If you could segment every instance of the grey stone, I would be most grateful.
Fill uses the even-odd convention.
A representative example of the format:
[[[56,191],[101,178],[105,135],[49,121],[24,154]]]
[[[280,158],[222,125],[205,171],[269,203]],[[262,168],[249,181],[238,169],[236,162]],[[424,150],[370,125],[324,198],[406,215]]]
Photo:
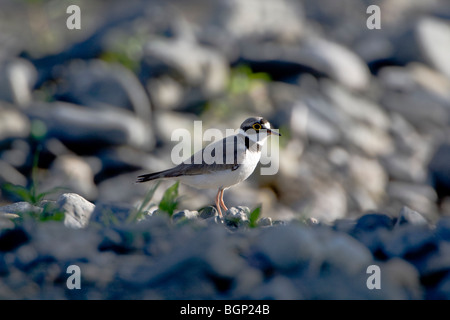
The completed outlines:
[[[332,226],[333,230],[340,232],[350,233],[354,228],[356,224],[356,223],[355,219],[351,219],[348,218],[344,219],[339,219],[334,221]]]
[[[94,182],[94,173],[90,165],[84,158],[74,155],[59,155],[52,163],[47,174],[40,187],[44,190],[65,190],[78,194],[86,199],[93,200],[97,198],[97,188]]]
[[[0,100],[11,102],[22,108],[26,108],[32,100],[32,90],[37,78],[37,73],[36,69],[28,60],[17,58],[11,59],[0,59]]]
[[[174,213],[172,216],[173,221],[176,222],[180,222],[186,219],[188,220],[195,219],[197,218],[199,214],[198,211],[182,210],[184,211],[179,211]]]
[[[257,287],[252,289],[249,293],[250,295],[250,299],[263,300],[298,300],[303,298],[301,291],[293,282],[290,278],[281,275],[277,275]]]
[[[207,272],[209,274],[224,280],[229,279],[234,279],[240,273],[243,268],[247,267],[245,259],[237,253],[248,245],[246,237],[238,238],[228,237],[229,233],[221,226],[217,226],[214,228],[205,229],[204,233],[199,236],[204,237],[207,239],[199,238],[199,240],[205,241],[209,238],[211,242],[208,246],[205,246],[205,250],[202,255],[202,259],[206,262],[208,267]],[[214,236],[210,235],[215,232]]]
[[[428,126],[431,124],[425,125],[425,120],[417,124],[408,121],[400,116],[394,117],[395,123],[393,120],[393,132],[396,136],[396,142],[398,149],[397,155],[407,156],[411,158],[411,161],[406,161],[404,167],[410,167],[411,174],[415,176],[417,183],[421,183],[427,180],[427,162],[428,164],[437,145],[434,143],[429,143],[435,138],[425,135],[420,132],[421,124]],[[428,129],[424,128],[424,130],[428,132],[434,130],[429,127]],[[432,137],[436,133],[430,133]]]
[[[40,214],[43,210],[42,208],[33,205],[28,202],[17,202],[12,204],[0,207],[0,212],[13,214],[22,215],[29,213],[34,214]]]
[[[384,155],[392,151],[393,147],[392,141],[388,135],[385,131],[374,128],[368,127],[362,124],[356,123],[348,127],[348,130],[344,130],[346,139],[365,153],[370,156]]]
[[[424,291],[421,285],[421,279],[418,271],[411,263],[399,258],[391,258],[385,263],[379,264],[378,262],[375,264],[379,265],[382,274],[381,281],[381,289],[386,292],[382,297],[388,299],[417,300],[424,299]]]
[[[438,239],[441,239],[446,241],[450,241],[450,217],[446,216],[440,218],[437,222],[435,226],[436,228],[435,232]]]
[[[127,230],[121,230],[110,228],[105,228],[102,233],[103,238],[99,245],[98,250],[103,252],[104,251],[112,251],[117,254],[124,254],[131,253],[135,249],[136,249],[133,245],[133,241],[136,235],[131,232]]]
[[[134,73],[120,64],[106,63],[100,60],[80,61],[82,60],[71,63],[63,69],[60,76],[63,84],[59,86],[55,95],[57,99],[93,108],[100,108],[110,106],[127,109],[134,112],[136,117],[146,122],[150,122],[151,118],[151,105],[147,95],[144,89]]]
[[[15,224],[14,223],[14,219],[16,219],[20,217],[19,215],[10,213],[6,213],[0,212],[0,230],[5,229],[10,229],[14,228]]]
[[[115,262],[112,255],[99,254],[100,259],[95,259],[95,262],[92,261],[88,262],[77,262],[78,267],[79,266],[82,273],[82,280],[86,287],[92,285],[90,284],[95,284],[95,288],[90,288],[90,292],[88,296],[90,297],[94,294],[98,294],[96,298],[94,295],[93,299],[106,299],[109,297],[104,294],[104,290],[108,290],[108,286],[114,281],[115,271],[116,273],[116,268],[112,266]],[[95,292],[96,288],[100,292]]]
[[[316,141],[322,144],[331,145],[339,141],[341,134],[334,125],[316,111],[310,108],[306,104],[298,103],[292,107],[289,122],[294,134],[298,136],[306,135],[312,141]]]
[[[29,272],[31,268],[32,270],[33,264],[39,263],[39,258],[40,258],[39,254],[36,249],[32,246],[28,245],[24,245],[24,246],[19,247],[15,253],[15,260],[14,265],[20,269],[26,272],[28,271]]]
[[[184,94],[184,89],[181,83],[178,82],[170,76],[162,75],[157,78],[149,78],[147,86],[148,90],[151,94],[154,105],[160,110],[172,110],[181,104]]]
[[[235,284],[234,283],[231,289],[232,291],[231,298],[239,299],[243,299],[248,298],[249,295],[256,292],[256,288],[264,282],[264,277],[263,272],[259,269],[252,267],[245,267],[237,274],[234,280]]]
[[[59,139],[63,142],[76,145],[81,143],[84,149],[91,148],[95,146],[105,147],[109,145],[128,145],[149,150],[153,147],[154,143],[153,133],[149,124],[142,119],[137,118],[131,111],[110,106],[103,108],[93,109],[62,102],[55,102],[51,103],[35,103],[31,108],[27,110],[27,114],[33,119],[39,119],[45,123],[47,136]]]
[[[398,113],[414,125],[422,130],[429,130],[428,125],[446,126],[449,118],[449,106],[448,102],[429,90],[418,84],[412,71],[408,69],[397,67],[385,67],[380,72],[378,77],[382,85],[384,94],[380,98],[380,102],[386,110],[394,113]],[[428,108],[422,108],[425,103]]]
[[[306,268],[310,265],[315,265],[320,258],[322,250],[312,230],[305,227],[290,225],[285,226],[276,226],[263,230],[265,231],[258,239],[255,250],[257,253],[262,255],[267,262],[262,261],[269,264],[264,268],[271,268],[285,272],[294,270],[298,268],[302,269]]]
[[[399,113],[412,123],[420,128],[426,129],[426,125],[433,124],[441,127],[446,125],[449,119],[448,106],[440,101],[433,99],[427,94],[420,90],[411,90],[406,94],[393,91],[386,91],[386,93],[381,100],[386,109],[392,112]],[[422,105],[427,104],[427,108],[425,111]]]
[[[4,102],[0,102],[0,144],[14,139],[21,138],[26,138],[30,133],[30,122],[28,118],[22,113],[11,105]]]
[[[427,281],[434,282],[433,278],[439,278],[449,270],[450,266],[450,243],[446,241],[440,242],[436,241],[438,246],[437,250],[430,252],[430,254],[423,259],[416,262],[420,271],[421,275],[424,279],[425,284],[427,284]]]
[[[388,257],[398,257],[403,258],[409,261],[420,261],[426,258],[438,249],[438,245],[433,232],[427,225],[416,225],[406,224],[396,229],[387,240],[384,247],[384,251]]]
[[[436,191],[438,198],[439,202],[442,202],[445,197],[450,195],[450,144],[443,143],[439,146],[435,150],[428,165],[429,179],[431,184]]]
[[[402,204],[402,207],[407,206],[421,212],[427,213],[426,218],[431,221],[436,218],[436,204],[437,196],[435,190],[430,186],[423,183],[419,184],[397,181],[390,181],[387,187],[387,193],[391,200],[391,201],[395,200]]]
[[[27,166],[27,162],[29,154],[30,154],[31,150],[30,142],[28,140],[24,139],[13,138],[10,143],[9,147],[1,152],[1,160],[6,162],[14,168],[19,168]]]
[[[182,287],[193,289],[189,291],[191,297],[204,298],[214,295],[216,282],[221,279],[226,282],[235,277],[243,267],[243,261],[238,255],[235,249],[236,241],[226,241],[227,234],[224,228],[216,225],[189,236],[167,253],[158,259],[158,263],[152,264],[146,260],[119,270],[119,278],[137,287],[150,286],[165,296],[169,295],[176,298],[184,297],[184,292],[176,289]],[[171,235],[176,238],[175,234]]]
[[[194,128],[194,121],[200,121],[200,119],[196,116],[180,112],[161,110],[155,110],[155,116],[158,120],[155,124],[155,130],[157,135],[159,139],[163,140],[163,142],[167,144],[171,144],[173,140],[172,135],[176,130],[185,129],[189,131],[189,132],[193,132]],[[183,155],[183,160],[189,156],[190,155]]]
[[[427,175],[426,168],[423,162],[414,155],[412,155],[408,152],[403,153],[398,152],[392,153],[383,157],[381,163],[386,173],[390,177],[394,180],[396,180],[414,183],[419,183],[425,180]]]
[[[7,183],[11,183],[11,184],[25,187],[27,185],[27,181],[26,177],[15,168],[7,162],[0,159],[0,184]]]
[[[224,220],[227,226],[234,228],[238,228],[240,227],[247,226],[248,224],[248,216],[250,213],[250,209],[247,207],[240,206],[236,207],[232,207],[223,213]]]
[[[258,61],[270,61],[281,62],[286,65],[292,65],[291,70],[299,69],[299,74],[301,66],[312,69],[319,74],[325,75],[347,87],[354,90],[360,90],[365,89],[369,85],[370,73],[366,64],[354,53],[342,45],[338,43],[316,37],[305,39],[300,46],[287,46],[271,43],[265,43],[260,45],[248,44],[243,52],[244,59],[251,62]]]
[[[308,213],[309,217],[317,219],[319,221],[326,223],[331,223],[337,219],[344,218],[347,213],[347,201],[346,192],[342,185],[336,182],[330,181],[329,182],[315,181],[317,183],[316,187],[312,192],[312,197],[307,200],[309,202],[298,209],[303,210],[309,206],[309,211]]]
[[[399,214],[399,216],[397,220],[396,225],[397,226],[404,224],[422,225],[426,225],[429,223],[428,222],[423,215],[422,215],[418,212],[411,209],[405,206],[401,210]]]
[[[380,259],[386,259],[386,254],[384,250],[385,244],[390,238],[391,231],[394,226],[394,222],[392,218],[383,214],[372,213],[361,216],[353,227],[349,232],[350,234],[362,243],[372,252],[373,256]]]
[[[392,218],[384,214],[374,213],[365,214],[358,219],[355,227],[354,232],[364,232],[371,231],[375,230],[379,228],[384,228],[390,230],[394,227],[394,223]]]
[[[360,299],[365,300],[371,300],[382,299],[385,293],[378,292],[381,290],[368,290],[366,285],[367,275],[363,273],[350,276],[344,272],[327,272],[329,265],[323,266],[324,272],[320,276],[314,277],[305,276],[300,278],[296,282],[303,295],[303,299],[308,300],[356,300]]]
[[[144,66],[152,72],[159,69],[165,69],[179,75],[187,85],[188,89],[183,96],[182,103],[183,106],[204,101],[224,92],[226,88],[229,68],[225,59],[219,52],[186,39],[150,41],[144,48]]]
[[[406,68],[409,69],[412,76],[417,85],[426,92],[430,94],[434,98],[447,100],[450,95],[449,91],[450,87],[450,77],[446,77],[440,70],[433,69],[424,64],[418,63],[414,63]]]
[[[321,245],[323,258],[330,267],[345,271],[346,274],[355,275],[361,274],[361,273],[366,271],[367,267],[373,263],[372,255],[368,248],[352,237],[344,233],[332,232],[326,230],[324,237],[318,239],[319,245]]]
[[[397,152],[392,155],[401,156],[413,156],[419,160],[425,161],[424,157],[428,158],[431,151],[431,147],[428,143],[426,137],[422,136],[416,128],[412,123],[405,119],[405,117],[397,113],[391,116],[391,126],[390,130],[395,142],[397,148]],[[423,162],[421,164],[423,167]]]
[[[270,217],[263,217],[259,219],[256,224],[257,224],[258,227],[265,227],[272,226],[272,218]]]
[[[222,31],[236,40],[243,40],[254,39],[260,41],[270,39],[281,42],[295,42],[299,40],[304,32],[303,9],[300,3],[290,0],[275,1],[269,0],[264,0],[260,1],[256,0],[244,1],[233,0],[225,2],[218,1],[213,9],[213,15],[209,21],[215,27]],[[209,27],[206,31],[214,29]]]
[[[105,148],[97,153],[98,157],[93,159],[99,160],[101,167],[99,171],[95,172],[97,181],[98,195],[96,201],[107,202],[119,202],[140,203],[143,198],[151,188],[152,183],[138,184],[135,183],[137,176],[144,173],[160,171],[168,168],[170,161],[170,150],[153,153],[147,153],[141,150],[128,146],[123,146]],[[162,197],[164,190],[171,185],[164,183],[157,189],[153,199],[158,199]],[[138,168],[143,170],[136,171]],[[85,160],[90,160],[90,157]]]
[[[385,195],[385,189],[387,185],[388,178],[383,168],[378,161],[365,157],[355,155],[349,156],[348,167],[350,178],[353,183],[355,189],[365,189],[373,201],[373,203],[379,203]],[[360,203],[361,211],[366,211],[375,209],[374,205],[368,204]]]
[[[203,219],[206,219],[214,217],[218,215],[217,209],[216,208],[212,206],[209,206],[204,208],[199,211],[199,217]]]
[[[445,20],[430,17],[426,17],[417,21],[415,30],[419,45],[422,53],[427,61],[434,67],[439,70],[447,76],[450,77],[450,63],[448,59],[448,52],[450,49],[450,24]]]
[[[323,92],[330,100],[330,101],[344,113],[355,120],[367,124],[372,127],[384,130],[388,129],[390,126],[390,119],[388,114],[378,104],[366,97],[352,92],[350,90],[331,81],[321,81],[320,84]]]
[[[128,222],[132,219],[131,214],[135,211],[135,207],[129,203],[123,202],[96,202],[95,209],[92,213],[90,220],[91,223],[99,224],[106,227],[119,226],[124,224]]]
[[[85,259],[89,261],[99,254],[97,249],[101,240],[101,236],[95,228],[68,228],[60,222],[50,221],[49,222],[36,224],[31,232],[32,241],[31,246],[36,249],[40,256],[46,256],[57,261],[66,262],[81,260]]]
[[[79,195],[74,193],[65,193],[60,196],[57,200],[57,204],[60,210],[64,212],[65,216],[64,225],[71,228],[82,228],[86,227],[89,223],[90,218],[95,209],[96,206]]]

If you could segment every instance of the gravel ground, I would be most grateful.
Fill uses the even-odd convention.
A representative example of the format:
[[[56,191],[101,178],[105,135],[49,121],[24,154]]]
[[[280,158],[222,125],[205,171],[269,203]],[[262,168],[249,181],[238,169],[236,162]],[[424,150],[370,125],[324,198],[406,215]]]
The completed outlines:
[[[249,223],[249,209],[245,207],[233,207],[225,213],[223,220],[210,214],[204,219],[199,213],[186,210],[177,212],[170,218],[167,213],[157,211],[136,222],[114,222],[95,216],[95,205],[87,206],[88,201],[74,194],[63,194],[54,209],[78,208],[66,211],[64,221],[39,222],[31,218],[15,222],[15,226],[4,227],[0,233],[0,299],[290,299],[449,299],[448,281],[450,238],[450,218],[442,218],[432,225],[419,213],[404,207],[397,218],[380,213],[368,213],[357,219],[338,220],[331,224],[322,224],[315,220],[285,222],[262,218],[254,226]],[[79,278],[73,278],[73,266],[79,267]],[[0,207],[1,212],[12,211],[10,206]]]

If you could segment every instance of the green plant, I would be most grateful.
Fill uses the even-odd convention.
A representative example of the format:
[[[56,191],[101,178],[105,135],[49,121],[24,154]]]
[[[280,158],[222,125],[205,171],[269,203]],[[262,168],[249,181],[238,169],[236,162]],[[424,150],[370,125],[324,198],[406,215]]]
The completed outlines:
[[[134,33],[133,35],[123,34],[121,33],[116,35],[116,37],[109,42],[106,51],[100,55],[100,59],[108,63],[113,64],[115,63],[120,64],[133,72],[138,73],[140,66],[140,58],[142,54],[143,48],[148,39],[146,33]]]
[[[272,80],[269,74],[264,72],[254,72],[251,67],[245,64],[241,64],[231,68],[228,80],[227,87],[225,94],[210,100],[203,107],[203,113],[207,116],[208,113],[212,113],[208,116],[220,118],[228,116],[229,114],[233,112],[232,108],[244,108],[245,111],[252,103],[251,95],[259,90],[257,89],[263,87]]]
[[[31,172],[31,178],[30,183],[26,186],[15,185],[10,183],[3,184],[2,189],[7,192],[22,200],[31,204],[36,205],[40,203],[44,198],[45,196],[67,189],[62,187],[56,187],[49,190],[45,192],[38,192],[38,164],[40,152],[40,148],[38,148],[34,154],[33,158],[33,162]]]
[[[120,221],[119,220],[114,213],[110,208],[108,208],[101,211],[101,213],[100,220],[103,225],[107,227],[116,226],[120,225]]]
[[[159,210],[167,213],[170,217],[173,215],[179,204],[180,199],[178,190],[179,186],[178,180],[175,184],[166,189],[162,198],[158,205]],[[137,209],[132,212],[126,222],[134,222],[141,219],[146,215],[149,208],[155,205],[151,201],[155,193],[161,182],[159,180],[153,187],[149,189],[140,205]]]
[[[149,189],[139,207],[131,213],[127,220],[127,222],[134,222],[139,220],[143,218],[146,214],[146,213],[152,205],[151,201],[155,193],[161,182],[159,181],[153,186],[154,187]]]
[[[252,211],[249,215],[249,226],[250,228],[254,228],[257,227],[257,221],[258,221],[261,214],[261,205],[260,205]]]
[[[228,88],[230,95],[236,95],[250,91],[255,87],[267,82],[271,81],[270,75],[266,73],[262,72],[255,72],[247,65],[239,65],[231,70]]]
[[[159,210],[167,212],[171,217],[179,204],[179,198],[178,193],[179,181],[177,181],[174,185],[170,186],[165,192],[162,199],[159,204]]]
[[[65,217],[65,213],[59,209],[54,207],[56,206],[53,203],[49,202],[42,206],[43,210],[40,214],[34,216],[35,219],[42,222],[51,221],[63,221]]]

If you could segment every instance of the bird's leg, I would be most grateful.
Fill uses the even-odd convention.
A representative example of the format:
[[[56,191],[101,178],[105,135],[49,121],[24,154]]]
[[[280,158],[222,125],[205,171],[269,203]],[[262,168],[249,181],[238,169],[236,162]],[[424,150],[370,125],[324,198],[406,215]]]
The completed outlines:
[[[220,201],[221,189],[219,189],[219,190],[216,197],[215,202],[216,207],[218,211],[220,218],[222,218],[222,214],[220,206]]]
[[[225,210],[229,210],[228,209],[223,200],[224,189],[221,189],[220,196],[220,204]]]

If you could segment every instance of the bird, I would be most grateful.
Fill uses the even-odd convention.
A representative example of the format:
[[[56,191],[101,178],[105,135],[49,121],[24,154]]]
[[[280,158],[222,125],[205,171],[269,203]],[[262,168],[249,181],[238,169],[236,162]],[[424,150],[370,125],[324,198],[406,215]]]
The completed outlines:
[[[267,139],[271,135],[281,136],[281,134],[273,129],[269,121],[262,117],[251,117],[243,121],[236,134],[228,136],[218,141],[212,143],[201,150],[196,152],[192,156],[173,168],[157,172],[145,174],[138,176],[136,182],[141,183],[154,180],[163,179],[179,180],[180,182],[198,189],[217,189],[218,192],[215,198],[215,204],[220,218],[223,218],[222,207],[226,212],[228,209],[223,200],[224,191],[229,188],[247,179],[254,171],[261,157],[261,150]]]

